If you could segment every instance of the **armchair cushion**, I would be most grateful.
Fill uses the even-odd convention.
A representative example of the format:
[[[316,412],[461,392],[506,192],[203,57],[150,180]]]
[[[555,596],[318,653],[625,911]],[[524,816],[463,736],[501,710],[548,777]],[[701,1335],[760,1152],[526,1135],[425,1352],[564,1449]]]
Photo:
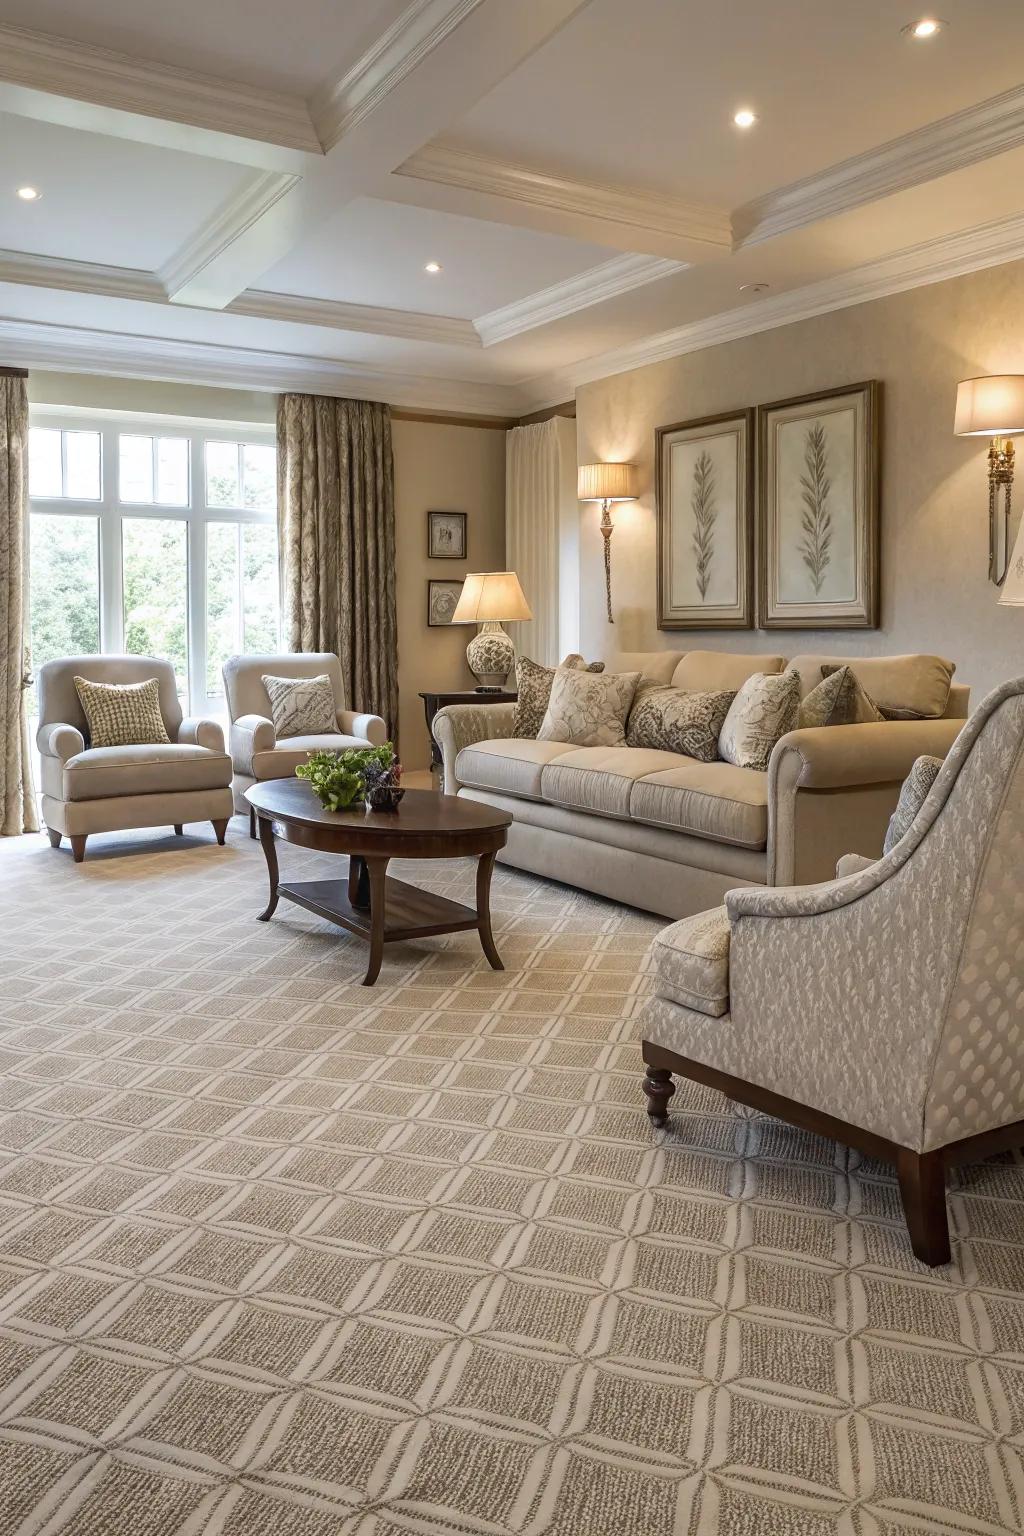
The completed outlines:
[[[711,1017],[722,1017],[729,1009],[729,964],[731,928],[725,906],[688,917],[671,925],[656,936],[652,946],[656,991],[659,996]]]
[[[160,685],[157,677],[130,683],[110,683],[92,680],[76,675],[74,682],[88,726],[90,745],[100,748],[151,744],[170,745],[170,740],[160,708]]]
[[[336,725],[337,705],[331,680],[327,673],[310,677],[293,678],[264,675],[262,681],[269,698],[275,732],[278,738],[292,738],[304,735],[332,732]]]
[[[896,808],[890,821],[883,845],[883,853],[887,854],[905,835],[916,818],[943,764],[943,758],[928,755],[916,758],[902,787]]]
[[[82,801],[116,797],[224,788],[231,783],[231,762],[228,756],[197,745],[167,744],[137,744],[89,749],[66,761],[63,773],[63,800]]]

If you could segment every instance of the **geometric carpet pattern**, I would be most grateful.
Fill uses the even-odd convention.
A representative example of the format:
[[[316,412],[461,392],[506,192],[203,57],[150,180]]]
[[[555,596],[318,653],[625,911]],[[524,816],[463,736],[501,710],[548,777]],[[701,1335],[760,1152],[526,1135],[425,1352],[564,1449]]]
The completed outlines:
[[[149,833],[95,839],[84,866],[28,836],[0,844],[0,1536],[871,1536],[926,1532],[995,1536],[1024,1528],[1024,1165],[1016,1154],[957,1172],[950,1196],[954,1262],[933,1273],[912,1258],[889,1168],[680,1083],[668,1131],[652,1132],[644,1111],[634,1026],[655,919],[499,866],[493,892],[494,929],[507,970],[491,972],[472,933],[387,947],[378,985],[361,988],[366,946],[287,902],[266,925],[264,857],[236,818],[226,848]],[[456,898],[471,894],[472,863],[406,865],[403,877]],[[285,846],[282,871],[329,878],[340,861]]]

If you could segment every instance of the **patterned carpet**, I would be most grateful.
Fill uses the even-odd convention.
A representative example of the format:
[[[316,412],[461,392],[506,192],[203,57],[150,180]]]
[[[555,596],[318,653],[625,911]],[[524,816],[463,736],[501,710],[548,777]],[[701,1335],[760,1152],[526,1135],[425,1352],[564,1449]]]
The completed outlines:
[[[236,820],[225,850],[199,838],[101,839],[82,868],[35,837],[0,844],[0,1534],[9,1536],[671,1536],[879,1536],[1020,1531],[1024,1506],[1024,1164],[1014,1157],[963,1172],[952,1196],[955,1264],[932,1274],[910,1256],[890,1171],[692,1087],[679,1089],[668,1134],[647,1129],[632,1032],[654,920],[508,870],[496,875],[495,928],[508,970],[490,973],[471,934],[388,949],[377,988],[359,988],[365,948],[287,903],[265,927],[263,857]],[[452,895],[469,894],[472,867],[416,865],[415,879]],[[330,859],[286,848],[283,869],[336,870]]]

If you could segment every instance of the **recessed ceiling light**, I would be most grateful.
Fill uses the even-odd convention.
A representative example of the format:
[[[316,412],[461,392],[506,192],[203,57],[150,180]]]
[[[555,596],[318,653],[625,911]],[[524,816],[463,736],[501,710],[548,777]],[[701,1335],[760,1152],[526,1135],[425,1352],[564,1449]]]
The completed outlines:
[[[427,273],[434,274],[440,273],[442,270],[441,264],[433,260],[427,263],[426,262],[424,269]]]
[[[739,291],[743,293],[760,294],[768,290],[770,285],[765,282],[755,282],[742,283],[739,287]]]
[[[17,193],[18,198],[27,202],[38,200],[42,194],[34,187],[26,185],[18,188]]]
[[[747,129],[753,126],[757,121],[757,115],[750,107],[744,107],[737,110],[733,116],[733,121],[736,126],[742,129]]]
[[[903,27],[902,34],[916,40],[926,40],[934,37],[947,25],[944,21],[931,17],[924,17]]]

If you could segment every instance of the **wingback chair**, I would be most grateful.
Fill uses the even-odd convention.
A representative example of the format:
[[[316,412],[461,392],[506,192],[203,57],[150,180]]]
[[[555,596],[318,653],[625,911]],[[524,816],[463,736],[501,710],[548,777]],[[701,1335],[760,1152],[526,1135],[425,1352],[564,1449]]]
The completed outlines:
[[[290,653],[281,655],[231,656],[224,665],[223,674],[230,723],[229,746],[233,770],[232,786],[236,813],[249,815],[250,835],[255,837],[254,814],[243,796],[253,783],[291,776],[312,751],[381,745],[388,739],[385,721],[380,716],[348,710],[339,658],[331,653]],[[276,738],[270,701],[262,680],[265,675],[300,679],[326,675],[331,679],[336,707],[337,732]]]
[[[992,692],[963,728],[910,829],[888,854],[843,878],[811,886],[731,891],[723,907],[668,926],[654,941],[655,996],[646,1000],[640,1021],[649,1113],[656,1124],[665,1123],[675,1073],[721,1090],[732,1099],[895,1163],[914,1254],[929,1266],[951,1258],[945,1196],[945,1168],[1024,1143],[1024,677]]]
[[[87,837],[94,833],[171,824],[180,836],[185,823],[210,819],[221,845],[232,810],[230,785],[231,767],[221,727],[213,721],[183,717],[171,662],[158,658],[122,655],[88,655],[47,661],[38,672],[39,723],[37,741],[41,761],[42,813],[52,846],[59,847],[63,836],[69,836],[75,862],[83,861]],[[74,682],[75,675],[97,683],[132,684],[156,678],[159,685],[159,706],[170,744],[93,747],[89,744],[88,724]]]

